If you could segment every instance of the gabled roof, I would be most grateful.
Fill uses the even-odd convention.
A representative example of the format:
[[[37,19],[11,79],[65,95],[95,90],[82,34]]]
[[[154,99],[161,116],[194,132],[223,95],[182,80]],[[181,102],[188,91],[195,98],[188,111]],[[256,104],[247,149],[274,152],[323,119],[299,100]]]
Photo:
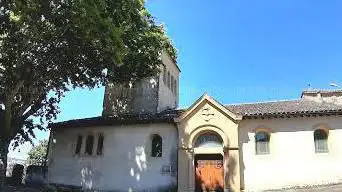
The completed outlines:
[[[226,109],[227,108],[234,112],[244,116],[245,117],[254,117],[269,116],[282,115],[286,115],[317,114],[337,114],[342,112],[342,105],[331,103],[323,102],[319,102],[306,99],[299,99],[297,100],[286,100],[282,101],[262,102],[256,103],[240,104],[236,104],[226,105]]]
[[[206,94],[204,94],[191,106],[186,109],[174,109],[166,110],[162,112],[154,114],[123,114],[119,116],[102,116],[90,118],[78,119],[55,123],[48,126],[52,128],[69,127],[82,127],[98,125],[110,125],[156,123],[158,122],[173,123],[180,121],[190,115],[199,106],[205,102],[209,102],[217,108],[235,120],[240,120],[243,118],[248,118],[283,117],[321,115],[342,115],[342,104],[338,104],[324,101],[316,101],[303,98],[295,100],[288,100],[264,102],[237,104],[223,105],[218,102]],[[327,94],[331,92],[323,92]]]
[[[192,114],[199,106],[206,102],[210,103],[211,104],[217,108],[219,110],[234,120],[241,120],[242,118],[242,116],[238,114],[235,113],[209,96],[205,93],[192,105],[181,114],[175,121],[179,122],[180,121],[184,119],[188,116]]]

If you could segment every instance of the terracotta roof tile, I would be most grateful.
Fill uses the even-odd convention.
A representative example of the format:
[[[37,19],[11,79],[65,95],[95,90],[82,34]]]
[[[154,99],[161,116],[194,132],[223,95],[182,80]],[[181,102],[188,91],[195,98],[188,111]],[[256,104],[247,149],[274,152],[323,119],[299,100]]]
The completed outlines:
[[[179,116],[182,110],[167,110],[156,114],[123,114],[119,116],[101,116],[89,118],[77,119],[70,120],[51,124],[48,126],[51,128],[76,127],[83,127],[100,125],[112,125],[131,124],[135,124],[153,123],[162,122],[173,123],[175,118]]]
[[[267,102],[255,103],[243,104],[239,104],[225,105],[228,109],[234,112],[244,116],[263,116],[270,115],[293,114],[300,114],[321,113],[325,113],[342,112],[342,105],[324,102],[318,102],[305,99],[300,99],[296,100],[289,100],[281,101]]]
[[[234,113],[239,114],[246,118],[247,117],[270,117],[275,116],[298,115],[303,115],[318,114],[322,115],[333,114],[337,114],[342,115],[342,105],[332,103],[322,102],[318,102],[305,99],[300,99],[296,100],[290,100],[266,102],[255,103],[239,104],[235,104],[225,105],[226,108]],[[155,114],[125,114],[118,116],[102,116],[90,118],[78,119],[55,123],[50,125],[51,128],[74,127],[82,127],[98,125],[110,125],[133,124],[154,123],[159,122],[174,123],[174,119],[180,116],[186,109],[171,109]]]

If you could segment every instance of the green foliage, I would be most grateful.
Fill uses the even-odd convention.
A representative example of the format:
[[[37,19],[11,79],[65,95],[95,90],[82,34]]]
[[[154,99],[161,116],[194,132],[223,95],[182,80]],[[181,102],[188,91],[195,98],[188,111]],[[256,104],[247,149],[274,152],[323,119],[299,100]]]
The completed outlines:
[[[75,87],[85,87],[92,88],[112,82],[123,82],[128,81],[133,82],[146,77],[154,75],[158,72],[161,61],[161,54],[164,49],[175,62],[176,52],[161,26],[157,25],[154,19],[146,9],[143,0],[0,0],[0,100],[5,104],[5,110],[0,112],[0,162],[7,162],[8,147],[12,140],[15,147],[24,142],[31,141],[35,137],[33,129],[46,129],[45,123],[51,123],[59,112],[58,104],[66,91]],[[0,191],[4,184],[5,169],[0,169]],[[33,121],[34,118],[41,121]]]
[[[44,161],[45,163],[47,150],[48,145],[48,141],[46,140],[41,140],[38,145],[33,147],[29,152],[28,154],[28,158],[27,160],[29,165],[43,165]]]
[[[0,120],[0,148],[6,148],[7,144],[14,139],[14,147],[25,141],[30,141],[34,135],[33,129],[46,129],[42,124],[52,122],[59,112],[58,104],[66,91],[73,87],[86,87],[91,88],[111,82],[135,81],[156,74],[159,70],[159,66],[161,62],[161,53],[164,49],[172,59],[176,60],[176,52],[161,26],[156,24],[155,20],[146,9],[142,0],[17,0],[8,1],[1,1],[0,10],[0,98],[4,103],[6,108]],[[41,120],[37,123],[33,121],[33,116]],[[0,149],[0,154],[7,153]]]

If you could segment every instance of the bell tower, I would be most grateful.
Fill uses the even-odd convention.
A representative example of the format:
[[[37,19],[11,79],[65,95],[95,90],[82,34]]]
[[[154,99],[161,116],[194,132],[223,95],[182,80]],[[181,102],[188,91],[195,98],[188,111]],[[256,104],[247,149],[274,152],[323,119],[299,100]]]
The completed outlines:
[[[137,114],[146,113],[154,114],[164,110],[177,108],[179,99],[179,80],[180,70],[176,63],[173,61],[167,53],[163,52],[162,55],[162,63],[160,73],[153,77],[146,78],[134,84],[110,84],[106,85],[105,90],[102,116],[114,116],[125,113]]]

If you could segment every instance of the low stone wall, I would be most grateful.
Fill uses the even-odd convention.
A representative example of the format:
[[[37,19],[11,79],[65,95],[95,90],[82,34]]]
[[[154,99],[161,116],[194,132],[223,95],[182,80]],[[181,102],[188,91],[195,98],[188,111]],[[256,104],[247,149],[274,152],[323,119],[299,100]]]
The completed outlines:
[[[45,182],[45,175],[47,171],[47,169],[42,166],[36,165],[28,165],[26,161],[26,160],[19,159],[13,158],[8,158],[8,164],[6,172],[6,176],[8,177],[8,181],[12,184],[19,184],[24,183],[28,185],[43,185]],[[16,171],[15,167],[17,167]],[[20,166],[20,170],[18,169]],[[17,175],[20,174],[21,176]]]
[[[27,163],[27,161],[26,160],[14,158],[8,157],[7,166],[6,175],[7,177],[11,177],[12,175],[13,168],[15,164],[20,164],[24,166],[26,169]]]
[[[33,165],[29,165],[26,169],[25,184],[30,185],[43,185],[45,182],[45,175],[47,172],[47,168],[43,166]]]

